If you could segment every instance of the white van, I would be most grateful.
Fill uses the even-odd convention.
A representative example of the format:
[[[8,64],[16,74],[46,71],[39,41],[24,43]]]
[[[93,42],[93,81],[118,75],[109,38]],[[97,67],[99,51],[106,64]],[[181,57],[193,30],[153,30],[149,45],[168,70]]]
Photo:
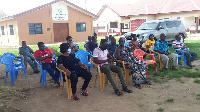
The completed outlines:
[[[186,32],[186,31],[185,27],[180,19],[165,19],[163,20],[156,20],[145,22],[142,24],[141,25],[136,31],[127,33],[125,35],[126,39],[127,38],[132,34],[130,33],[136,34],[138,36],[138,40],[142,43],[146,42],[146,41],[149,37],[150,34],[152,34],[158,39],[160,39],[160,34],[163,33],[166,35],[166,41],[171,42],[175,40],[175,36],[176,34],[180,34],[181,35],[183,40],[187,37]]]

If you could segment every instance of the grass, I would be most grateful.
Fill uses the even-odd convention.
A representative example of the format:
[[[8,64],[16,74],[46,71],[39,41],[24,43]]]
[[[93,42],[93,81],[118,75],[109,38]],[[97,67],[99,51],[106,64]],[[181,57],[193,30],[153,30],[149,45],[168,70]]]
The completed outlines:
[[[174,99],[172,98],[170,98],[165,101],[166,102],[173,103],[174,101]]]
[[[196,79],[195,78],[194,83],[200,84],[200,79]]]
[[[161,108],[161,107],[156,110],[159,112],[163,112],[164,110],[164,108]]]

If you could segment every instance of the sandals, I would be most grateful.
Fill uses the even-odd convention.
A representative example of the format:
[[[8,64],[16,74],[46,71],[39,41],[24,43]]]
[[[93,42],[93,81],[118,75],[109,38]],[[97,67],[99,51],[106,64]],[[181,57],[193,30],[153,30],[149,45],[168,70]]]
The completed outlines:
[[[123,91],[124,91],[128,93],[132,93],[132,90],[129,90],[127,87],[123,88],[122,92]]]
[[[86,92],[81,92],[80,94],[84,96],[88,96],[88,93]]]
[[[116,91],[115,89],[115,93],[117,96],[121,96],[123,93],[121,91],[120,92],[118,88]]]
[[[141,84],[136,84],[136,82],[134,86],[139,89],[143,89],[142,88]]]
[[[60,87],[61,85],[59,81],[57,84],[55,84],[56,87]]]
[[[151,85],[153,84],[149,81],[146,81],[141,84],[146,84]]]

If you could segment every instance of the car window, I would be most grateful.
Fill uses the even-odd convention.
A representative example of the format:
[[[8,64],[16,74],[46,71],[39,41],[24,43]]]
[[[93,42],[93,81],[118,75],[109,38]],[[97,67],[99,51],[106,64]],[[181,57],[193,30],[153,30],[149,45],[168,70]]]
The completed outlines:
[[[162,27],[165,29],[166,29],[166,23],[165,22],[161,22],[159,26],[159,28]]]
[[[175,25],[174,21],[166,21],[166,25],[168,29],[169,28],[175,27]]]
[[[181,25],[181,21],[174,21],[175,25],[175,27],[179,27]]]
[[[137,29],[140,30],[155,30],[158,25],[158,23],[157,22],[154,22],[150,23],[144,23]]]

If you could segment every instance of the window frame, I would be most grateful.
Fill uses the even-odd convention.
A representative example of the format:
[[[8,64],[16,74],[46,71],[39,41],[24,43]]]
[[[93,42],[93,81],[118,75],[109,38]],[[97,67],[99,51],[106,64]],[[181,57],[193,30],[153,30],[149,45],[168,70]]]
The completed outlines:
[[[1,26],[1,35],[5,35],[5,31],[4,26]],[[3,29],[3,30],[2,31],[2,29]]]
[[[76,22],[76,32],[86,32],[86,26],[86,22]],[[77,25],[80,24],[80,29],[79,31]],[[85,23],[85,27],[82,27],[81,27],[83,23],[84,25]],[[82,28],[83,28],[85,29],[83,30]]]
[[[28,23],[28,27],[29,27],[29,35],[43,34],[42,23]],[[32,33],[30,32],[31,30],[30,30],[30,25],[33,25],[34,26],[34,33]],[[41,27],[39,27],[41,31],[41,32],[37,32],[37,26],[36,25],[41,25]],[[32,31],[33,31],[33,30]]]
[[[10,31],[10,35],[14,35],[14,26],[15,25],[9,25]],[[12,26],[12,30],[11,27],[11,26]]]

